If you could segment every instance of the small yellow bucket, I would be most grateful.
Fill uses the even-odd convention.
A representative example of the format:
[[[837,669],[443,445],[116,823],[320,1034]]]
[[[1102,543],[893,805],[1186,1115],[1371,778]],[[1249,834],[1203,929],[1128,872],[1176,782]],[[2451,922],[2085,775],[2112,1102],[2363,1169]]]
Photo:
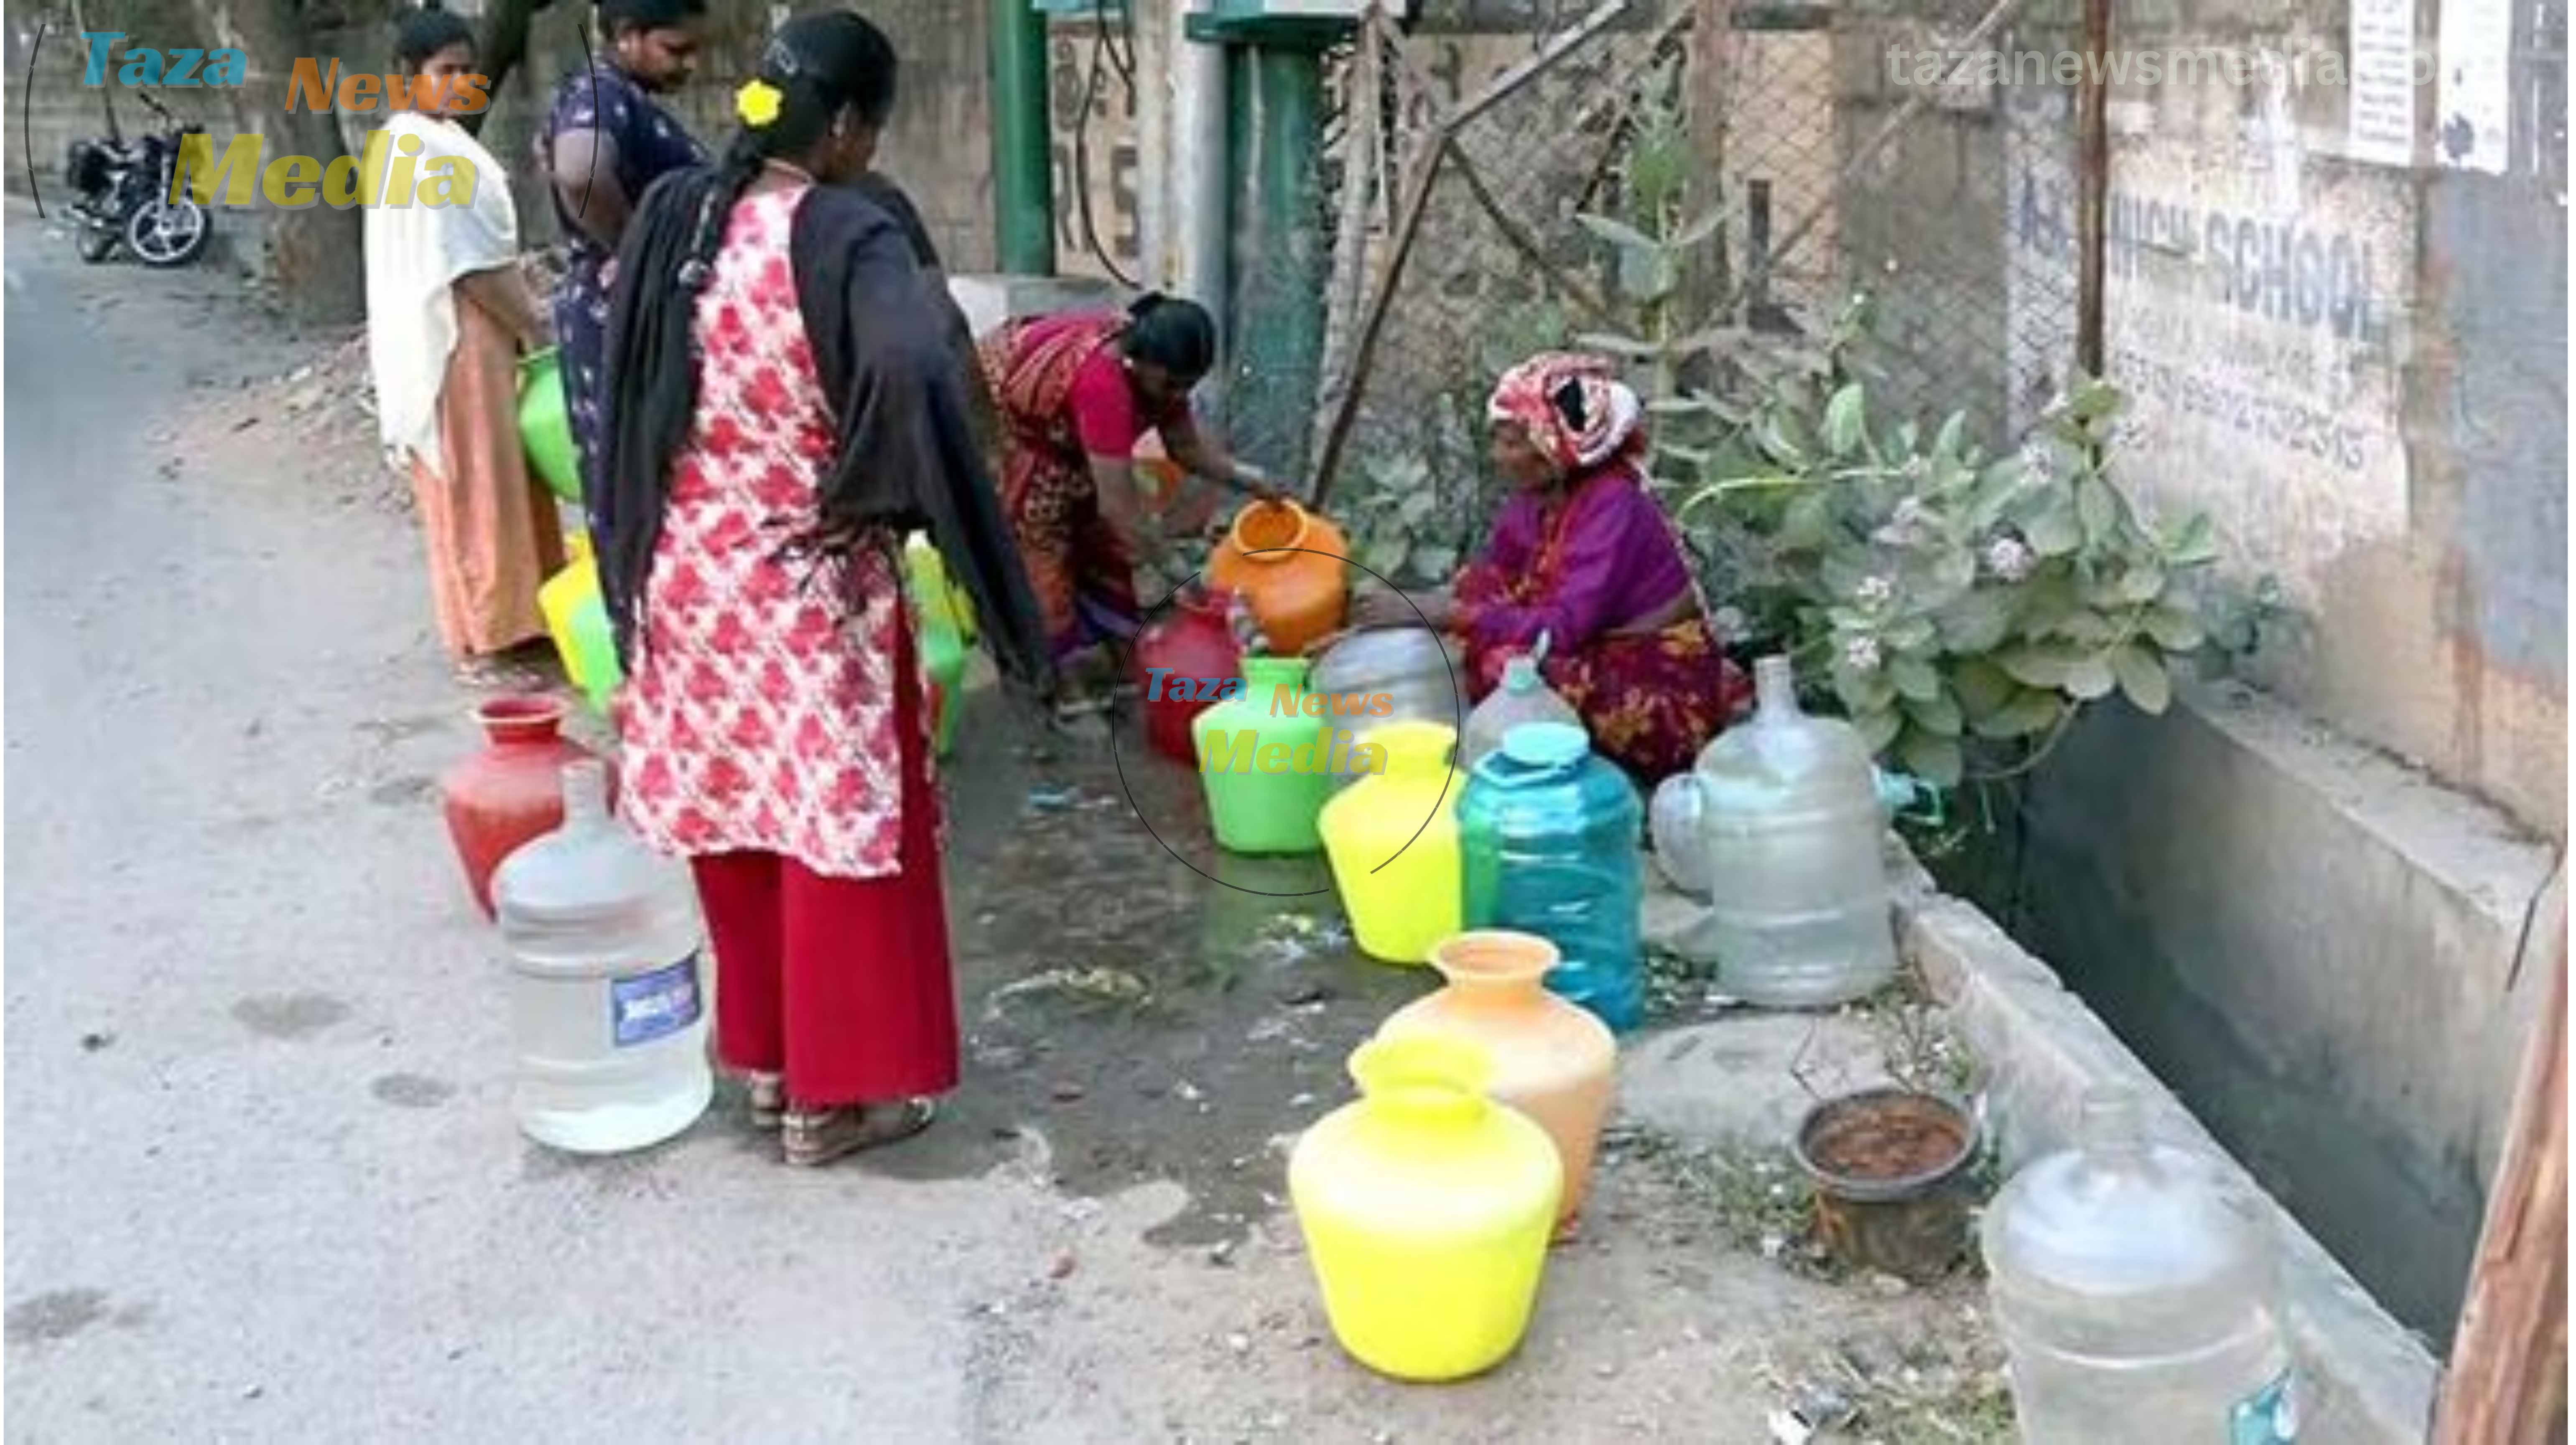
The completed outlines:
[[[569,679],[584,693],[594,710],[606,717],[610,698],[622,679],[599,586],[595,561],[584,542],[572,545],[577,559],[539,588],[540,608]]]

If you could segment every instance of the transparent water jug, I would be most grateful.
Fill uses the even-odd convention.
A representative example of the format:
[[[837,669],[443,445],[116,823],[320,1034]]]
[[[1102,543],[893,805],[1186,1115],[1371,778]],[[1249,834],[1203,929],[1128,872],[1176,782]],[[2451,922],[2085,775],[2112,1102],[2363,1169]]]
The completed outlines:
[[[648,1147],[683,1132],[708,1108],[714,1087],[707,1054],[700,918],[685,868],[648,850],[608,814],[604,766],[581,760],[563,768],[563,825],[515,850],[497,870],[493,882],[499,930],[510,955],[509,985],[519,1066],[513,1106],[523,1133],[545,1145],[575,1153],[616,1153]]]
[[[1720,990],[1759,1008],[1824,1008],[1869,995],[1893,979],[1897,969],[1890,888],[1883,851],[1884,812],[1870,750],[1850,723],[1802,713],[1787,658],[1763,658],[1756,664],[1757,707],[1753,716],[1709,743],[1691,772],[1668,779],[1655,790],[1649,822],[1661,865],[1708,903],[1672,942],[1679,953],[1715,969]]]
[[[1539,669],[1548,643],[1544,633],[1532,653],[1509,658],[1501,685],[1476,706],[1468,721],[1462,743],[1460,765],[1468,768],[1500,746],[1504,736],[1512,727],[1525,722],[1543,722],[1582,726],[1580,716],[1572,705],[1546,685]]]
[[[2298,1436],[2297,1387],[2278,1315],[2278,1273],[2272,1237],[2248,1196],[2229,1185],[2204,1156],[2150,1139],[2138,1094],[2108,1087],[2087,1093],[2076,1146],[2030,1162],[1999,1191],[1980,1223],[1990,1300],[2009,1356],[2012,1391],[2025,1445],[2272,1445]]]
[[[1464,676],[1436,632],[1416,625],[1349,631],[1323,651],[1312,669],[1312,689],[1331,697],[1368,698],[1373,711],[1359,729],[1406,721],[1437,722],[1455,730],[1465,727],[1468,708],[1463,696]],[[1335,767],[1332,785],[1338,790],[1358,782],[1363,774],[1346,758]],[[1388,709],[1382,716],[1373,712],[1377,698],[1385,697]]]

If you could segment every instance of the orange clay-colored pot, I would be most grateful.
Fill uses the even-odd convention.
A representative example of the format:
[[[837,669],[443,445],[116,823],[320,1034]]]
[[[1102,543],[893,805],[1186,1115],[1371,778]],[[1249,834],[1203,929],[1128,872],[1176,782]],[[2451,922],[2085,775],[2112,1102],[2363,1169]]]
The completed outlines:
[[[1379,1028],[1380,1037],[1406,1037],[1428,1032],[1469,1040],[1487,1051],[1494,1066],[1488,1093],[1539,1122],[1557,1146],[1565,1177],[1557,1223],[1560,1236],[1569,1235],[1587,1192],[1597,1146],[1614,1098],[1617,1045],[1611,1030],[1588,1011],[1545,990],[1542,980],[1560,959],[1556,947],[1542,937],[1505,930],[1475,930],[1452,935],[1433,949],[1430,962],[1448,981],[1447,987],[1394,1013]]]
[[[1214,591],[1240,590],[1273,655],[1297,655],[1340,630],[1347,607],[1347,542],[1332,522],[1290,501],[1252,503],[1238,513],[1228,534],[1209,559],[1207,573]]]

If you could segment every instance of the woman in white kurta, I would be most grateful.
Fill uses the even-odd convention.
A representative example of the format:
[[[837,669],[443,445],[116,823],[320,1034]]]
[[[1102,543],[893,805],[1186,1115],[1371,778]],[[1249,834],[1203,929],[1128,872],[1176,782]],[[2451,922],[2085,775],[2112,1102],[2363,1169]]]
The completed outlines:
[[[562,530],[553,500],[528,467],[517,425],[517,358],[546,341],[542,311],[518,269],[518,231],[506,171],[457,121],[459,85],[477,73],[474,43],[466,21],[451,12],[424,9],[405,17],[398,32],[397,61],[415,84],[415,109],[394,112],[378,143],[391,145],[387,163],[407,158],[414,178],[413,205],[373,205],[364,210],[369,347],[383,439],[394,465],[410,473],[425,534],[438,630],[466,681],[517,680],[496,665],[503,655],[548,639],[537,590],[564,562]]]

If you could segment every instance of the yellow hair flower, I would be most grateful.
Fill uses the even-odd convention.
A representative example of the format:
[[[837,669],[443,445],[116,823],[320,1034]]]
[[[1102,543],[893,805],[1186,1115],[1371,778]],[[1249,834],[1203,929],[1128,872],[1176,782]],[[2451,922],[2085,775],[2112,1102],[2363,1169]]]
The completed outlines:
[[[784,97],[779,89],[765,81],[756,78],[742,85],[737,95],[737,112],[744,122],[754,128],[763,128],[774,122],[780,113]]]

